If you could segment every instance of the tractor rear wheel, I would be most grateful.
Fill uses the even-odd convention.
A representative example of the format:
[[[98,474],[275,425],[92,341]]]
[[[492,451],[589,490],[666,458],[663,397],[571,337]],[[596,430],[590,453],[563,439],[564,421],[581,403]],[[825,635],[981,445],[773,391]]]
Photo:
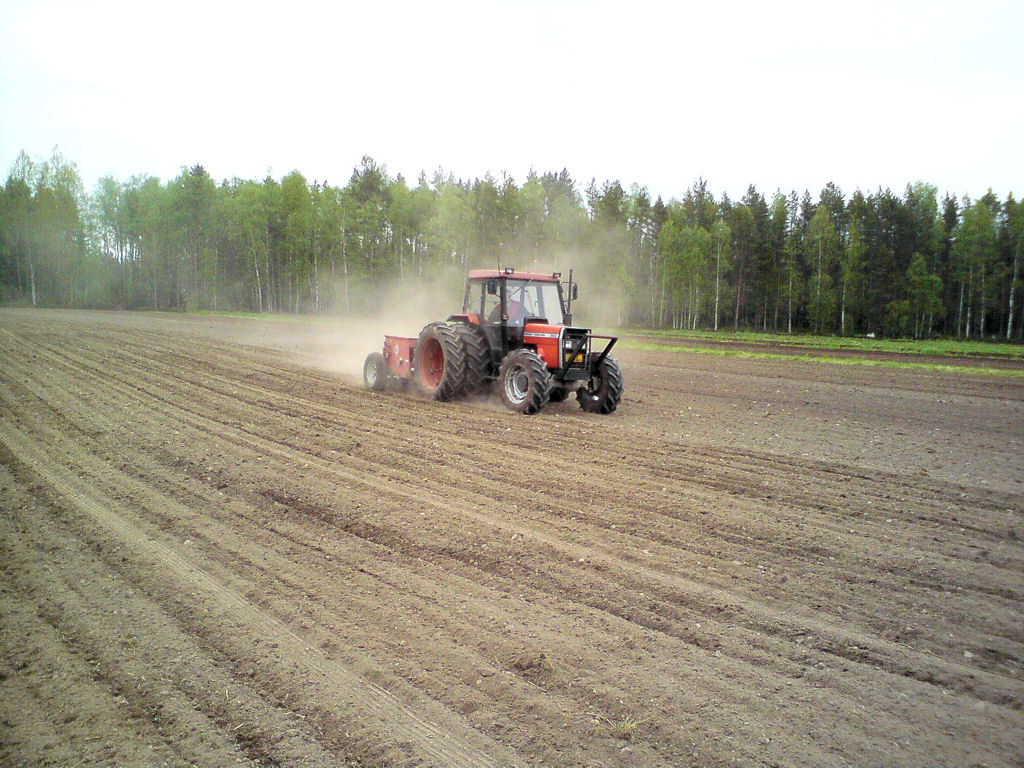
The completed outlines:
[[[379,392],[385,389],[389,377],[389,373],[386,361],[382,354],[377,351],[368,355],[364,362],[363,373],[364,386],[373,391]]]
[[[498,387],[501,400],[509,409],[522,414],[533,414],[539,412],[549,401],[551,386],[551,376],[547,369],[543,360],[532,350],[518,349],[506,356],[500,367],[498,377]]]
[[[468,395],[475,395],[483,391],[486,379],[490,373],[490,350],[484,331],[477,325],[460,322],[455,324],[456,330],[462,342],[465,362],[464,385],[464,393]]]
[[[461,394],[464,386],[464,373],[465,365],[462,341],[452,324],[441,322],[436,322],[427,325],[420,333],[414,356],[415,366],[414,376],[418,389],[424,396],[434,400],[445,401],[451,400]]]
[[[605,357],[596,371],[592,371],[590,384],[577,390],[577,397],[580,407],[587,412],[602,414],[610,414],[617,408],[623,392],[623,378],[621,370],[616,360],[609,355]]]

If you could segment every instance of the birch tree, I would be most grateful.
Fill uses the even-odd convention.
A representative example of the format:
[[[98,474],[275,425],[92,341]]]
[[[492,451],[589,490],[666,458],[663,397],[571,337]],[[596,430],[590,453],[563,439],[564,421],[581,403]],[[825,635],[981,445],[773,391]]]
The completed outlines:
[[[815,266],[811,284],[811,299],[810,312],[814,333],[819,334],[831,328],[831,319],[835,301],[832,285],[831,269],[837,255],[837,239],[836,232],[828,207],[819,205],[809,225],[806,241],[809,259]]]

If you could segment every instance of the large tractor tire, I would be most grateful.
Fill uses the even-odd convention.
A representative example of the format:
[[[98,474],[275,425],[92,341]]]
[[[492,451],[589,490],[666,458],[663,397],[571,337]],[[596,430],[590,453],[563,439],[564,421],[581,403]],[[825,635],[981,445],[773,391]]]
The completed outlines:
[[[368,355],[364,363],[363,372],[363,378],[365,386],[369,389],[373,391],[379,392],[384,390],[388,382],[389,372],[387,364],[383,355],[377,351]]]
[[[427,325],[420,333],[415,352],[415,369],[414,378],[419,392],[425,397],[440,401],[449,401],[463,393],[465,374],[465,361],[462,340],[453,325],[445,322],[436,322]]]
[[[551,376],[541,358],[532,350],[518,349],[506,356],[500,367],[498,377],[498,390],[502,401],[509,409],[522,414],[533,414],[538,412],[549,402],[551,387]]]
[[[620,402],[624,386],[621,369],[615,359],[609,355],[605,357],[597,371],[592,372],[591,385],[577,389],[577,398],[580,406],[583,410],[591,413],[606,414],[612,413]]]
[[[484,331],[477,325],[459,322],[455,324],[456,330],[462,342],[465,362],[464,381],[464,393],[468,395],[476,395],[483,391],[488,378],[491,374],[490,349]]]

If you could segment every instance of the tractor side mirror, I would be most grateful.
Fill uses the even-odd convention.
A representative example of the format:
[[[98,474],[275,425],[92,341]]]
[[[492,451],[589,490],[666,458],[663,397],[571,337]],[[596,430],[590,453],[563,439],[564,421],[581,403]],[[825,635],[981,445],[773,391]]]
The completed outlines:
[[[571,299],[575,301],[578,297],[578,285],[574,283],[571,287],[570,293],[571,295]]]
[[[487,282],[486,291],[488,295],[498,295],[498,290],[497,281],[492,279]]]

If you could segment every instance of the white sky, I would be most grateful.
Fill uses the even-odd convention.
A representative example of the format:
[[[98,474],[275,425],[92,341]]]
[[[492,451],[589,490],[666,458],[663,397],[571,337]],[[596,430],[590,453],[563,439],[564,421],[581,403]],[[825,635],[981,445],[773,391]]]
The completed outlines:
[[[442,168],[466,179],[508,172],[521,184],[527,171],[569,170],[582,189],[591,178],[643,184],[654,196],[679,197],[701,175],[714,193],[740,197],[751,182],[768,197],[777,189],[818,192],[831,179],[847,194],[926,181],[957,195],[1024,193],[1024,4],[1019,0],[803,2],[585,2],[578,0],[387,2],[254,2],[110,0],[0,0],[0,165],[4,176],[20,149],[34,158],[48,157],[54,144],[78,166],[88,189],[105,173],[124,179],[139,172],[170,179],[184,166],[202,163],[215,179],[281,177],[292,170],[342,186],[365,153],[414,184],[419,172]]]

